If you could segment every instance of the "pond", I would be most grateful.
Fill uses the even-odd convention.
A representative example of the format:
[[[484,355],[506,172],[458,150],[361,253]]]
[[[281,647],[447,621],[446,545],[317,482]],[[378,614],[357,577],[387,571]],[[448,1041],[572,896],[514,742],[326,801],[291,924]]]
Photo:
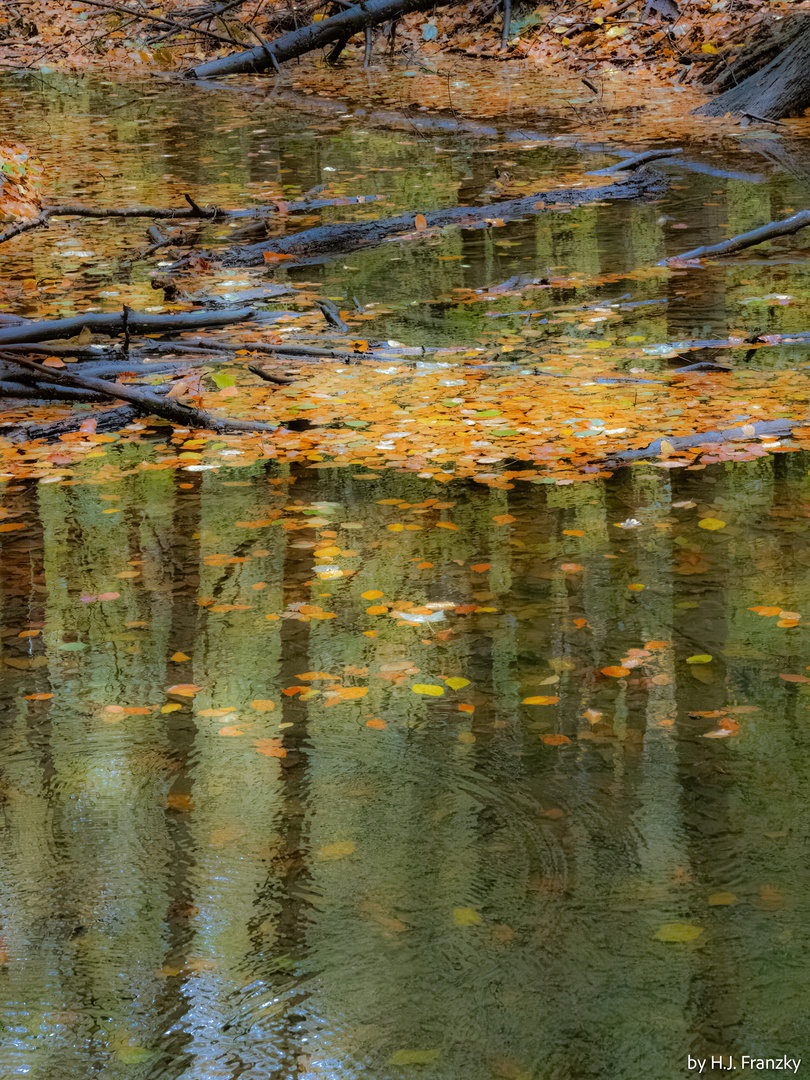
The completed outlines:
[[[277,461],[232,438],[210,444],[202,467],[183,433],[144,424],[84,442],[83,457],[58,475],[2,476],[0,797],[0,1058],[5,1076],[47,1078],[430,1080],[674,1080],[686,1074],[689,1055],[810,1058],[806,992],[810,903],[810,682],[804,620],[810,600],[810,485],[808,455],[785,448],[756,460],[668,470],[651,463],[580,482],[457,478],[451,467],[420,474],[352,460]],[[633,335],[651,347],[689,337],[805,330],[806,264],[790,245],[702,271],[700,296],[677,297],[687,277],[643,277],[638,268],[716,236],[721,219],[735,233],[799,202],[807,186],[752,154],[693,151],[689,160],[742,174],[730,179],[668,167],[676,185],[661,201],[577,210],[493,230],[443,236],[439,246],[396,245],[282,273],[385,308],[372,333],[414,344],[496,344],[491,302],[460,305],[445,297],[553,265],[573,278],[535,307],[624,295],[673,301],[555,338],[558,356],[603,333],[620,346]],[[461,137],[405,141],[400,134],[327,123],[240,96],[46,77],[2,86],[7,133],[41,150],[60,198],[179,205],[184,190],[232,206],[252,192],[293,197],[339,172],[346,193],[387,194],[392,213],[452,202],[465,176],[470,200],[491,182],[491,149]],[[59,222],[0,253],[6,309],[31,316],[156,303],[147,261],[136,258],[144,223]],[[523,152],[518,169],[540,180],[603,166],[608,157],[540,146]],[[757,367],[795,364],[801,346],[758,351]],[[496,320],[517,335],[524,315]],[[239,280],[266,280],[264,271],[238,271]],[[352,206],[328,211],[350,221]]]

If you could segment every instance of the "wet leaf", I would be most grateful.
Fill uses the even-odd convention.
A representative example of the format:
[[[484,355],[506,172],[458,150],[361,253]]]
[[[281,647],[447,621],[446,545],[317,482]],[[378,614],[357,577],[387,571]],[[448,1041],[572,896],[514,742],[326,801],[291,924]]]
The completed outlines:
[[[441,1049],[423,1050],[413,1050],[403,1049],[395,1052],[389,1057],[387,1064],[396,1066],[425,1065],[429,1065],[436,1061],[443,1055]]]
[[[349,856],[354,853],[356,846],[355,841],[339,841],[322,847],[318,853],[320,858],[328,860],[335,860]]]
[[[186,654],[178,651],[173,654],[170,658],[171,661],[176,662],[183,662],[188,661],[192,658]]]
[[[176,684],[169,687],[166,692],[170,694],[189,697],[192,697],[201,690],[201,687],[194,684]]]
[[[657,940],[664,942],[687,942],[694,941],[704,933],[704,929],[691,924],[681,923],[671,923],[662,925],[654,935]]]
[[[461,677],[456,676],[445,679],[445,685],[454,690],[460,689],[469,685],[470,681]]]
[[[540,737],[544,744],[552,746],[560,746],[568,744],[572,741],[570,738],[561,734],[542,734]]]
[[[254,710],[262,712],[265,711],[271,711],[275,709],[275,704],[272,700],[266,699],[256,699],[251,701],[250,705]]]
[[[423,695],[434,696],[438,697],[444,695],[444,688],[441,686],[433,684],[416,684],[411,687],[413,693]]]
[[[266,738],[254,740],[256,752],[264,756],[279,758],[285,758],[287,754],[286,748],[282,747],[280,738]]]
[[[426,230],[427,226],[427,222],[425,216],[420,213],[416,215],[414,221],[416,231],[422,231]]]
[[[601,673],[610,677],[619,678],[630,674],[629,669],[619,666],[609,666],[601,669]]]
[[[706,664],[712,662],[713,658],[710,654],[697,654],[686,658],[686,664]]]
[[[539,704],[543,705],[556,704],[560,701],[558,696],[533,696],[523,699],[522,704]]]
[[[480,925],[483,921],[481,916],[475,909],[467,907],[458,907],[453,909],[453,924],[457,926],[471,926]]]
[[[709,517],[702,519],[698,522],[698,526],[703,529],[711,531],[715,531],[725,528],[727,523],[717,518]]]

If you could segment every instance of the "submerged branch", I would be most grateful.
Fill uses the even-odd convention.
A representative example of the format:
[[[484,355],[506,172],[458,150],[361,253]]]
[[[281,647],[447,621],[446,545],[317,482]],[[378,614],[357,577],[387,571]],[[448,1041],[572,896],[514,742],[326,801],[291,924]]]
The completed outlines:
[[[656,265],[665,266],[675,262],[684,262],[714,256],[721,256],[733,253],[784,235],[791,235],[810,225],[810,210],[803,210],[780,222],[772,222],[714,245],[697,248],[676,256],[671,256],[661,261]]]
[[[173,399],[159,397],[153,392],[88,376],[84,377],[57,371],[12,353],[0,353],[0,359],[10,362],[37,374],[42,381],[63,386],[98,392],[113,398],[128,401],[146,414],[152,414],[182,425],[215,431],[219,433],[232,432],[272,432],[276,430],[276,425],[218,417],[204,411],[187,406]]]
[[[123,313],[89,313],[64,319],[31,322],[0,328],[0,347],[8,344],[33,343],[55,339],[72,337],[86,329],[92,332],[104,333],[112,336],[124,332],[125,328],[145,333],[179,332],[199,328],[221,326],[248,320],[256,315],[255,309],[247,308],[219,311],[185,312],[171,314],[144,314],[126,308],[126,318]]]

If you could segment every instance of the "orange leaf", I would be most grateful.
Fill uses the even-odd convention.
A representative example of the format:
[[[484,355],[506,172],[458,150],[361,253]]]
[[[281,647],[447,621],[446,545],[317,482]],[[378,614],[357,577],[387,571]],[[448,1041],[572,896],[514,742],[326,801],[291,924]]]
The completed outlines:
[[[513,523],[516,519],[512,515],[507,513],[493,516],[492,520],[497,524],[504,525]]]
[[[257,699],[250,702],[250,704],[253,709],[257,711],[271,711],[275,709],[275,704],[272,700],[266,699]]]
[[[566,573],[578,573],[584,569],[582,565],[574,563],[563,563],[560,567],[561,570]]]
[[[584,530],[575,530],[563,530],[563,535],[571,536],[580,537],[584,535]]]
[[[459,704],[458,711],[471,714],[475,712],[475,706],[471,704]]]
[[[173,654],[170,658],[171,661],[176,662],[183,662],[192,659],[184,653],[178,651]]]
[[[485,572],[491,568],[491,563],[481,563],[479,564],[474,564],[470,566],[470,569],[476,572],[481,573]]]
[[[367,351],[369,347],[368,340],[358,340],[350,343],[351,347],[354,352],[363,353]]]
[[[383,592],[376,590],[368,590],[360,594],[363,599],[371,600],[377,599],[383,596]]]
[[[20,523],[6,523],[4,524],[0,524],[0,532],[9,532],[24,529],[26,526]]]
[[[578,618],[573,620],[574,624],[577,628],[582,628],[587,625],[587,619],[582,618]]]
[[[225,726],[220,728],[217,733],[222,736],[231,737],[240,736],[245,733],[236,726]]]
[[[325,672],[313,671],[300,674],[296,676],[303,681],[330,680],[334,680],[339,681],[340,676],[334,676]]]
[[[123,712],[129,715],[147,715],[151,713],[152,709],[148,707],[124,707]]]
[[[270,251],[265,251],[263,254],[263,259],[266,265],[272,263],[292,258],[292,255],[278,253]]]
[[[285,748],[280,745],[280,739],[272,738],[254,740],[257,753],[270,757],[281,758],[285,758],[287,753]]]
[[[306,692],[308,688],[304,686],[291,686],[293,687],[284,688],[281,692],[286,696],[291,696],[302,693]]]
[[[37,694],[26,695],[25,698],[27,700],[40,701],[48,700],[54,697],[53,693],[35,693]]]
[[[436,522],[436,527],[444,528],[449,530],[458,531],[458,526],[453,523],[444,521]]]
[[[378,718],[374,718],[367,721],[366,724],[367,727],[377,730],[383,730],[387,728],[386,722]]]
[[[752,607],[748,609],[751,610],[762,616],[776,616],[780,614],[781,609],[778,607]]]
[[[609,666],[601,669],[601,673],[611,677],[619,678],[627,675],[630,673],[628,668],[617,666]]]
[[[425,216],[420,213],[415,216],[415,227],[417,231],[424,231],[427,227],[427,222]]]
[[[369,614],[382,614],[387,612],[388,610],[387,606],[383,605],[372,605],[365,610]]]
[[[325,703],[325,708],[345,701],[356,700],[365,696],[368,692],[368,687],[343,687],[324,691]]]
[[[552,704],[556,704],[560,701],[558,696],[533,696],[523,699],[523,704],[541,704],[545,705]]]
[[[541,740],[547,745],[554,746],[559,746],[571,743],[571,739],[561,734],[546,734],[540,736]]]
[[[810,680],[806,676],[794,674],[780,674],[780,678],[786,682],[795,683],[808,683]]]
[[[191,684],[177,684],[168,688],[167,693],[182,696],[192,697],[201,690],[201,687]]]

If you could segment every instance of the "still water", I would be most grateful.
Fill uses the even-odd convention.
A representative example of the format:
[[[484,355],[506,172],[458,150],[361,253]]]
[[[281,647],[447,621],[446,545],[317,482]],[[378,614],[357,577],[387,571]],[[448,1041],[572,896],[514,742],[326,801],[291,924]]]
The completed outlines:
[[[227,451],[209,472],[160,466],[161,451],[124,437],[103,443],[64,483],[4,482],[0,593],[2,727],[0,731],[0,1060],[3,1077],[192,1080],[400,1080],[674,1080],[685,1075],[688,1054],[808,1058],[810,694],[804,621],[810,607],[810,478],[803,453],[688,471],[641,466],[604,481],[496,485],[326,466],[290,467]],[[363,171],[396,208],[439,205],[473,169],[482,191],[491,178],[482,147],[444,139],[438,167],[433,143],[351,128],[321,132],[307,119],[211,94],[186,101],[166,89],[108,115],[110,87],[25,84],[26,111],[3,102],[13,136],[77,162],[56,184],[58,197],[177,204],[193,177],[207,199],[233,204],[252,182],[294,195],[324,180],[323,168]],[[592,275],[554,298],[590,298],[601,273],[624,294],[623,274],[713,233],[710,190],[723,190],[724,222],[775,216],[771,205],[801,195],[802,182],[764,168],[757,182],[698,174],[656,206],[605,207],[596,226],[575,215],[542,237],[524,222],[502,231],[519,249],[466,233],[464,259],[436,261],[436,252],[364,253],[293,273],[389,306],[373,332],[411,342],[485,338],[492,320],[482,309],[433,304],[438,291],[490,284],[549,260]],[[2,253],[6,306],[27,315],[120,303],[145,301],[152,264],[133,258],[139,225],[61,222]],[[678,277],[670,278],[672,308],[611,327],[658,343],[698,331],[721,337],[734,327],[802,330],[804,264],[760,256],[706,272],[702,303],[677,303]],[[527,175],[548,177],[562,159],[541,147],[526,164]],[[58,239],[99,242],[94,259],[59,255]],[[737,304],[747,295],[792,294],[786,303]],[[634,296],[661,295],[662,281],[633,281]],[[688,221],[693,232],[667,239],[665,218]],[[216,143],[220,127],[239,145]]]

